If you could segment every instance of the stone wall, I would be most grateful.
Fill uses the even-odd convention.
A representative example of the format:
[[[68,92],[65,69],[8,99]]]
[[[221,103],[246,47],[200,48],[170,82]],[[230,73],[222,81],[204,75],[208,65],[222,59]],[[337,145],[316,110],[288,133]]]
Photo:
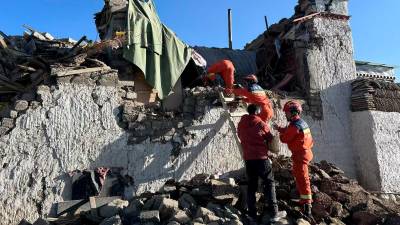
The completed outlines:
[[[394,112],[366,111],[352,112],[352,126],[353,148],[357,157],[358,173],[358,177],[361,184],[370,190],[387,192],[392,193],[400,193],[400,161],[398,160],[400,157],[400,122],[398,118],[400,118],[400,113]]]
[[[304,68],[307,80],[309,81],[309,96],[317,92],[320,97],[320,103],[315,102],[322,105],[322,120],[315,117],[315,111],[311,110],[311,116],[306,118],[311,128],[315,142],[314,151],[315,161],[325,160],[336,163],[340,167],[351,177],[356,177],[356,172],[352,148],[350,110],[350,102],[351,90],[350,83],[356,76],[355,66],[353,58],[353,49],[351,29],[347,20],[342,18],[316,17],[304,23],[309,40],[305,40],[304,59]]]
[[[165,181],[172,178],[179,180],[188,179],[199,173],[223,173],[236,170],[242,167],[242,161],[228,125],[220,116],[222,112],[221,108],[205,105],[204,114],[200,119],[192,121],[191,125],[187,126],[184,133],[188,136],[187,142],[180,147],[179,154],[175,154],[174,142],[167,140],[154,140],[147,138],[139,143],[129,144],[132,132],[123,128],[124,124],[121,120],[122,105],[126,99],[121,98],[121,90],[114,86],[107,86],[92,84],[80,84],[65,82],[55,86],[40,86],[37,93],[40,97],[42,103],[35,108],[31,107],[16,119],[15,127],[7,134],[0,137],[0,163],[2,167],[0,174],[0,210],[1,224],[16,224],[24,218],[33,222],[37,217],[45,215],[51,211],[52,203],[71,199],[71,182],[68,172],[73,170],[100,167],[122,167],[124,173],[132,177],[134,181],[134,186],[127,188],[125,197],[129,198],[139,193],[158,190]]]

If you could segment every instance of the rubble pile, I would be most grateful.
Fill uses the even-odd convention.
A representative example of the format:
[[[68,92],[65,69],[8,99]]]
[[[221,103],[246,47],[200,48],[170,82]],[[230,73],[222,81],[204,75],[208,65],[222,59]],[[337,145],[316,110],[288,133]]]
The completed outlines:
[[[322,160],[320,163],[311,163],[310,168],[310,176],[313,194],[313,209],[312,211],[315,221],[331,224],[357,224],[361,225],[376,224],[392,224],[388,222],[393,215],[398,215],[400,211],[398,208],[399,203],[393,204],[384,203],[382,199],[362,188],[355,180],[347,178],[342,170],[332,164]],[[287,210],[289,215],[296,217],[301,215],[298,208],[291,204],[290,199],[296,198],[295,186],[295,182],[290,172],[291,164],[291,159],[280,157],[274,161],[275,180],[277,181],[277,194],[281,208]]]
[[[160,101],[156,101],[146,106],[138,104],[134,101],[129,101],[125,100],[122,110],[122,126],[128,130],[130,135],[129,144],[137,144],[146,141],[166,143],[170,141],[177,151],[173,151],[178,154],[181,147],[188,144],[188,142],[192,137],[186,129],[195,123],[195,121],[201,120],[207,111],[212,107],[220,104],[217,100],[220,89],[217,87],[197,87],[190,89],[188,88],[184,90],[184,98],[182,106],[178,110],[170,111],[163,110],[162,105]]]
[[[293,83],[287,84],[287,82],[282,85],[281,82],[287,74],[296,74],[295,59],[295,50],[293,45],[293,41],[283,39],[280,42],[279,36],[285,34],[292,26],[291,20],[285,19],[276,24],[272,25],[266,32],[244,48],[248,50],[256,51],[257,76],[261,85],[268,89],[278,89],[290,91],[295,91],[296,88]],[[279,52],[277,46],[279,42]]]
[[[216,175],[198,174],[189,181],[177,182],[169,179],[158,193],[146,193],[128,200],[124,200],[119,197],[92,197],[88,199],[57,203],[57,213],[45,220],[39,219],[43,224],[96,224],[107,225],[130,224],[167,224],[171,225],[188,224],[200,225],[205,224],[224,224],[228,225],[248,224],[248,219],[246,215],[246,190],[247,186],[245,176],[241,170],[229,175]],[[383,203],[381,199],[364,190],[357,182],[344,176],[344,172],[335,166],[325,161],[310,164],[310,171],[314,200],[312,212],[314,219],[304,217],[299,207],[293,199],[298,199],[295,189],[295,183],[291,173],[291,159],[283,156],[273,159],[277,195],[280,209],[287,211],[288,216],[275,224],[324,224],[339,225],[343,224],[370,225],[382,224],[386,225],[398,224],[400,218],[398,205]],[[261,192],[257,193],[259,215],[261,224],[268,224],[269,213],[265,211],[264,198]]]
[[[372,79],[358,79],[352,83],[352,90],[351,105],[352,111],[376,110],[380,111],[389,112],[400,112],[400,86],[392,82],[389,82]]]
[[[92,84],[107,85],[118,81],[118,74],[102,61],[102,50],[105,48],[116,48],[123,43],[116,39],[110,40],[106,42],[93,44],[84,37],[77,41],[70,39],[56,39],[48,33],[44,33],[37,31],[30,27],[25,25],[27,29],[23,36],[8,36],[0,31],[0,118],[1,122],[0,131],[0,136],[7,133],[14,127],[15,119],[26,111],[29,107],[36,108],[40,103],[40,96],[37,95],[38,87],[43,84],[48,86],[55,85],[60,82],[64,83],[69,82]]]
[[[78,41],[70,39],[56,39],[48,33],[42,33],[26,26],[29,31],[25,32],[23,36],[8,36],[1,32],[0,35],[0,88],[2,94],[7,93],[19,93],[27,92],[35,88],[37,85],[42,83],[52,76],[63,77],[98,71],[111,70],[108,66],[100,60],[102,57],[101,53],[104,48],[117,48],[121,46],[123,42],[123,38],[117,38],[105,42],[93,43],[84,36]]]

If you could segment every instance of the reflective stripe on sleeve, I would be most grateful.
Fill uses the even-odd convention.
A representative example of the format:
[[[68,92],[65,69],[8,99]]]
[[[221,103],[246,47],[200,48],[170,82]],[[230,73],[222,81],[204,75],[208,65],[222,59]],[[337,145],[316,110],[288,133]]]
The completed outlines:
[[[309,195],[300,195],[300,198],[303,199],[308,199],[306,200],[312,199],[312,195],[311,194]]]
[[[310,134],[311,132],[312,131],[308,128],[306,129],[304,129],[303,132],[305,134]]]

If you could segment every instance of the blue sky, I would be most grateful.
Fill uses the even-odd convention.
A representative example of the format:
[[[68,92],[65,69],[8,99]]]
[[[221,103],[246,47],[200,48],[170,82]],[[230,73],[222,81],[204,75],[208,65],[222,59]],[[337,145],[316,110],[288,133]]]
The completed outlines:
[[[200,1],[190,0],[155,0],[160,17],[163,22],[177,33],[180,38],[191,45],[222,47],[227,47],[227,8],[233,8],[233,38],[234,48],[241,48],[265,30],[264,15],[268,16],[270,24],[278,21],[282,18],[292,16],[297,0],[272,1],[260,0],[204,0]],[[57,37],[71,37],[78,40],[82,35],[87,35],[90,39],[97,40],[97,35],[93,18],[94,13],[101,10],[103,4],[102,0],[22,0],[18,1],[5,1],[1,3],[0,24],[0,29],[7,34],[23,34],[22,24],[28,24],[39,30],[48,32]],[[400,66],[400,28],[398,24],[400,21],[398,15],[400,7],[400,0],[387,0],[379,1],[379,4],[367,4],[361,0],[350,0],[350,11],[355,49],[355,59],[364,60]],[[400,80],[400,70],[397,70],[398,78]]]

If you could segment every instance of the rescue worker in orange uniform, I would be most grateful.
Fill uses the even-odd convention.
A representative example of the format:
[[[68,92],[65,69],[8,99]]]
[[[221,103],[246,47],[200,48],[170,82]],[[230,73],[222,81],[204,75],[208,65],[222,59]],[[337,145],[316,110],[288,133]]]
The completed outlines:
[[[242,96],[247,97],[243,100],[248,103],[259,105],[261,109],[261,112],[259,116],[264,122],[266,122],[272,119],[273,115],[273,111],[271,103],[263,88],[262,87],[258,85],[258,80],[256,76],[254,75],[249,75],[244,78],[245,83],[245,87],[241,88],[233,89],[233,93],[237,96]]]
[[[233,93],[232,92],[234,81],[234,76],[235,68],[233,64],[230,60],[221,60],[212,65],[211,66],[207,71],[208,74],[207,74],[206,78],[212,81],[216,80],[217,78],[217,74],[221,75],[221,76],[224,81],[225,85],[225,92],[229,94],[229,93]]]
[[[308,166],[313,157],[312,149],[313,145],[313,141],[310,129],[308,125],[300,116],[302,112],[302,107],[298,102],[292,101],[288,101],[284,106],[283,112],[284,111],[289,122],[289,125],[285,128],[280,127],[275,125],[275,128],[280,132],[280,139],[282,143],[286,143],[292,154],[292,158],[293,164],[292,173],[296,181],[296,186],[300,196],[300,203],[303,207],[305,215],[311,218],[311,210],[312,196]]]

